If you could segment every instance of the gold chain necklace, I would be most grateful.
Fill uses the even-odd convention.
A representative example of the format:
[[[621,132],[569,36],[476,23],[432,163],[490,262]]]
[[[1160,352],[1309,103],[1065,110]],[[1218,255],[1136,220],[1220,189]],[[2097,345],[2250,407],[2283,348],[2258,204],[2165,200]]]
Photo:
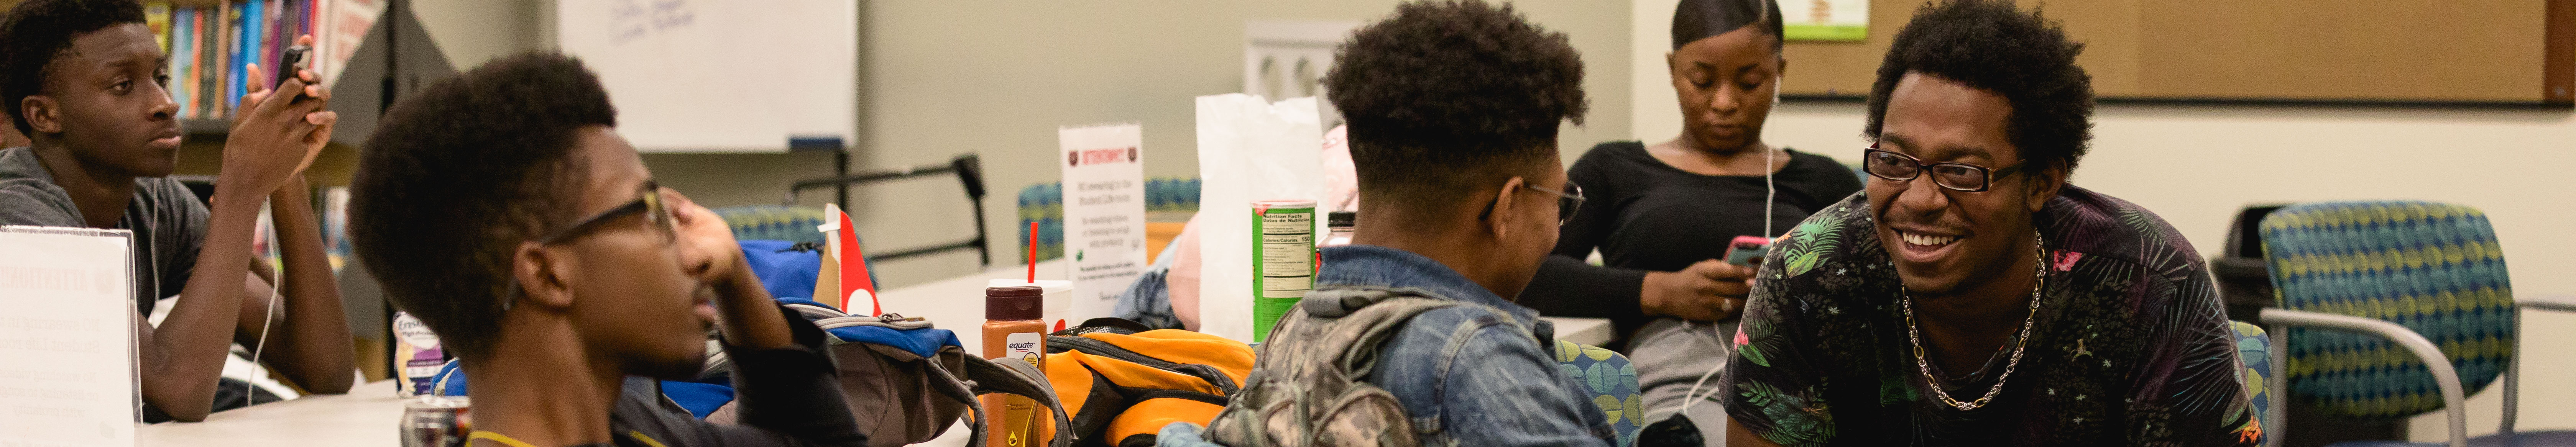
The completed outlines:
[[[1914,358],[1920,373],[1936,398],[1945,404],[1962,411],[1977,409],[1987,404],[2000,393],[2022,356],[2036,319],[2036,314],[2042,300],[2041,291],[2045,281],[2047,260],[2045,254],[2044,239],[2035,233],[2034,238],[2039,245],[2029,311],[2017,337],[2007,364],[1995,384],[1981,396],[1972,401],[1962,402],[1952,397],[1941,386],[1942,381],[1931,373],[1911,307],[1911,298],[1900,282],[1901,305],[1903,309]]]

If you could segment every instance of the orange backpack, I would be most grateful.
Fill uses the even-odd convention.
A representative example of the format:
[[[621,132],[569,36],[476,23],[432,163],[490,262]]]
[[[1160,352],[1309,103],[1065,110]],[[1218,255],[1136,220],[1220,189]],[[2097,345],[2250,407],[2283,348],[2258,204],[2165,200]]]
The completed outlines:
[[[1248,344],[1218,336],[1176,329],[1152,330],[1123,335],[1118,329],[1087,333],[1088,326],[1049,336],[1043,369],[1068,415],[1077,446],[1151,446],[1159,429],[1173,422],[1210,423],[1244,382],[1253,365],[1254,352]]]

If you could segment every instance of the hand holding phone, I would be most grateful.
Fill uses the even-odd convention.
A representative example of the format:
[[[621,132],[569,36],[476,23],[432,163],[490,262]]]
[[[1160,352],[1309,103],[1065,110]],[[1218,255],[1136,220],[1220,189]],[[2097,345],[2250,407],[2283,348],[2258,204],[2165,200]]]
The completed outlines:
[[[311,49],[309,45],[296,44],[282,50],[278,65],[274,65],[278,70],[273,77],[277,86],[283,86],[288,79],[294,79],[310,68],[309,56]]]

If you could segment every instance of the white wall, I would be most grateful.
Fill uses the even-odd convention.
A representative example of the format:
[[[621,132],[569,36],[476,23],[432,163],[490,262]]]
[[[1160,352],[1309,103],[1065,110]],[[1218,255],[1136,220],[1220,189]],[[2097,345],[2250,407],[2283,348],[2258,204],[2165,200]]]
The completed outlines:
[[[2566,230],[2576,211],[2557,190],[2576,161],[2576,122],[2567,111],[2102,105],[2096,114],[2093,148],[2073,178],[2074,184],[2135,202],[2164,217],[2207,254],[2216,254],[2235,211],[2250,203],[2356,199],[2424,199],[2479,207],[2488,213],[2506,252],[2518,295],[2576,295],[2576,234]],[[2530,429],[2576,429],[2576,384],[2576,351],[2554,348],[2576,344],[2576,315],[2527,311],[2523,341],[2525,379],[2519,427]],[[1636,0],[1633,46],[1634,134],[1657,140],[1678,134],[1680,117],[1660,59],[1668,45],[1671,0]],[[1776,108],[1764,133],[1765,141],[1851,160],[1866,143],[1858,135],[1866,117],[1863,105],[1850,103],[1788,103]],[[2471,435],[2494,432],[2500,409],[2497,386],[2469,401]],[[2445,434],[2445,421],[2437,414],[2413,419],[2409,435],[2416,441],[2436,441]],[[1873,24],[1873,32],[1892,32],[1903,24]]]
[[[553,34],[551,26],[552,2],[547,0],[409,0],[404,2],[420,20],[423,30],[439,45],[441,52],[460,72],[494,58],[531,50],[552,47]]]

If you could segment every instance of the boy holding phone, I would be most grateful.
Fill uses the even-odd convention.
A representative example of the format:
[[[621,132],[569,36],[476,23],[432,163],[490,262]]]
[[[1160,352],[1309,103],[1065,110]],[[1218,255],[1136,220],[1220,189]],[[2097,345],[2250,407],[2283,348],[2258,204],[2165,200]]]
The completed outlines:
[[[0,104],[5,104],[12,126],[29,138],[29,146],[0,149],[0,224],[124,229],[133,231],[138,365],[147,421],[198,421],[212,411],[248,405],[254,400],[245,383],[219,378],[231,344],[253,345],[268,338],[262,360],[292,384],[311,394],[339,394],[353,385],[352,342],[302,173],[328,140],[336,115],[324,109],[330,97],[310,71],[297,71],[275,90],[260,88],[245,97],[227,140],[211,208],[171,177],[182,135],[167,83],[166,59],[138,4],[130,0],[28,0],[0,19]],[[284,259],[283,284],[266,268],[255,268],[251,241],[262,202],[272,201]],[[181,296],[158,328],[143,322],[160,297]],[[254,79],[266,79],[256,66],[248,74]]]

